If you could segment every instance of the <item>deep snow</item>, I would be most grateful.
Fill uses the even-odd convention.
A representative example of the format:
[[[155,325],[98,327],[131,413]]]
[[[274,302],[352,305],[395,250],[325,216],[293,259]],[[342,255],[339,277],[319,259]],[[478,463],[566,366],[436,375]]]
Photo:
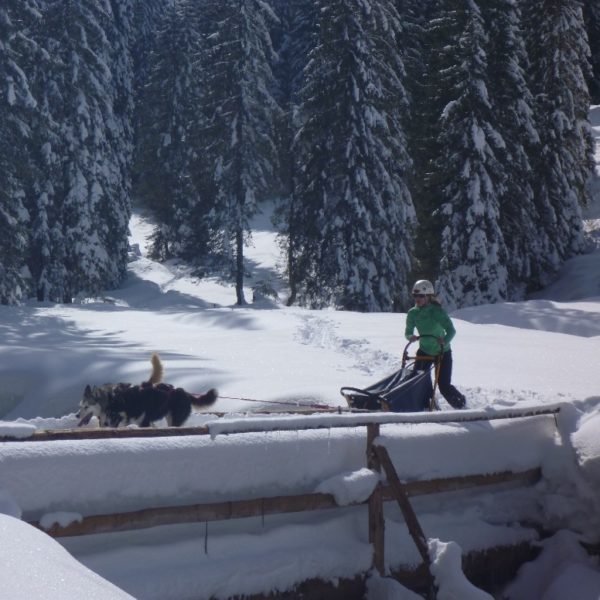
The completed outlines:
[[[374,484],[373,474],[364,468],[364,430],[359,428],[223,435],[228,429],[246,424],[269,428],[275,421],[246,411],[318,404],[344,406],[338,389],[346,384],[362,388],[397,368],[404,345],[404,314],[360,314],[287,308],[268,210],[257,221],[249,256],[248,299],[252,282],[265,281],[279,292],[279,299],[261,298],[244,308],[235,307],[232,287],[217,280],[196,280],[183,263],[160,265],[146,258],[145,247],[151,224],[142,214],[135,214],[131,224],[133,251],[129,277],[123,288],[71,306],[30,304],[20,307],[0,307],[0,419],[0,434],[26,436],[36,428],[65,428],[77,425],[74,413],[85,384],[112,381],[140,381],[148,377],[150,352],[159,351],[165,364],[167,381],[196,392],[217,386],[222,394],[214,409],[234,414],[211,424],[213,437],[39,443],[17,442],[0,444],[0,513],[1,543],[0,598],[80,598],[83,585],[88,597],[119,598],[128,596],[87,570],[86,566],[138,598],[226,597],[231,594],[287,589],[307,577],[340,578],[369,568],[371,557],[362,507],[234,522],[171,526],[136,532],[63,539],[63,545],[80,563],[66,555],[61,545],[17,519],[67,523],[86,515],[151,506],[319,491],[334,494],[341,506],[363,500]],[[600,577],[596,562],[584,553],[577,541],[582,531],[592,540],[599,540],[600,439],[600,250],[568,261],[555,284],[525,302],[466,308],[452,314],[456,326],[454,383],[467,395],[469,411],[492,413],[515,407],[562,404],[563,408],[556,424],[553,417],[482,423],[385,426],[381,438],[403,479],[420,479],[543,466],[544,481],[530,489],[462,494],[413,500],[431,546],[443,597],[487,598],[464,579],[457,563],[461,551],[537,538],[534,530],[516,524],[541,516],[560,533],[544,542],[541,557],[523,569],[507,596],[514,600],[536,599],[593,598],[600,596]],[[386,506],[386,554],[389,566],[418,560],[400,515]],[[370,599],[415,597],[397,583],[374,576],[368,583]],[[587,213],[591,244],[598,239],[600,205],[597,201]],[[293,418],[298,425],[334,417],[281,416],[278,424]],[[209,424],[213,417],[196,413],[187,424]],[[600,138],[600,107],[592,108],[592,121]]]

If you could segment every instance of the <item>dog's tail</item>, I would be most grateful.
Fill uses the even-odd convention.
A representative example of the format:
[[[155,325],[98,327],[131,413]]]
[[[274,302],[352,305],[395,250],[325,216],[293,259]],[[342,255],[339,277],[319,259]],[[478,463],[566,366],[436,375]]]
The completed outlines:
[[[214,388],[212,388],[203,394],[193,394],[192,404],[195,406],[208,406],[213,404],[217,400],[218,396],[218,391]]]
[[[148,383],[154,385],[159,383],[162,381],[164,372],[162,361],[157,353],[153,353],[151,356],[152,371]]]

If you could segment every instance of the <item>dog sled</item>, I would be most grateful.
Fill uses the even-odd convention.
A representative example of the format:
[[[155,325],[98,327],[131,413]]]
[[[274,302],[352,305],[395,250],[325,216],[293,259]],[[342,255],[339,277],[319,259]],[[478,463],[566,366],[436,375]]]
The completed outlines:
[[[437,387],[441,357],[441,353],[436,357],[424,357],[409,354],[409,348],[413,342],[409,342],[405,347],[402,356],[402,361],[400,369],[368,387],[363,389],[352,387],[341,387],[340,392],[346,400],[350,409],[372,411],[411,412],[417,412],[439,410],[435,395]]]

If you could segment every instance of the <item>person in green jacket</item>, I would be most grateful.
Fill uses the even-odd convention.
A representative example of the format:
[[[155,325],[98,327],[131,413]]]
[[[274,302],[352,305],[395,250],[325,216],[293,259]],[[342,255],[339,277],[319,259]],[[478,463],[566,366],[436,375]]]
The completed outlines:
[[[450,343],[456,333],[451,319],[435,297],[435,293],[432,283],[427,280],[419,280],[414,284],[412,294],[416,305],[407,312],[405,335],[406,339],[411,342],[419,340],[419,348],[416,356],[433,358],[442,353],[438,382],[439,390],[447,402],[455,409],[463,409],[466,405],[466,398],[451,384],[452,370],[452,353]],[[416,360],[416,369],[425,370],[432,362],[428,360]],[[418,335],[414,334],[416,328]]]

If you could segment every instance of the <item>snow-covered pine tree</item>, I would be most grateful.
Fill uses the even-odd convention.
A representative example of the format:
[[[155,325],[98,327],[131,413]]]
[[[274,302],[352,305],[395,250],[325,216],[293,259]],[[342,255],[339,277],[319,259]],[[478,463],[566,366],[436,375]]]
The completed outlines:
[[[315,0],[319,36],[306,67],[299,111],[301,127],[296,136],[296,218],[299,225],[292,228],[299,302],[314,307],[329,305],[349,310],[382,311],[406,306],[408,294],[407,280],[411,267],[413,207],[406,181],[410,161],[407,155],[402,120],[406,99],[403,83],[404,69],[397,38],[401,33],[400,20],[393,1]]]
[[[436,5],[430,0],[404,0],[398,3],[403,32],[399,39],[399,48],[402,55],[406,73],[405,87],[408,95],[410,110],[410,115],[405,126],[409,151],[413,163],[410,180],[410,187],[417,212],[421,194],[422,184],[424,180],[429,156],[428,147],[435,142],[436,134],[435,126],[439,112],[432,119],[431,115],[435,109],[430,94],[428,72],[427,66],[429,61],[441,58],[437,48],[431,48],[431,57],[429,52],[431,39],[427,36],[433,31],[436,20]],[[429,73],[433,77],[438,74]]]
[[[505,148],[504,142],[494,125],[494,117],[488,93],[487,57],[485,51],[488,42],[480,10],[475,0],[465,0],[465,28],[460,38],[457,53],[458,63],[451,73],[455,87],[456,98],[447,104],[441,119],[439,138],[440,155],[435,166],[443,184],[441,190],[443,203],[440,210],[444,225],[441,238],[440,274],[437,283],[439,294],[449,307],[469,306],[500,301],[507,299],[507,252],[500,224],[500,202],[506,183],[506,174],[497,157],[498,151]]]
[[[46,96],[49,114],[56,125],[57,146],[50,149],[60,160],[60,165],[52,174],[52,187],[60,205],[56,209],[57,220],[62,226],[62,247],[56,252],[64,257],[63,269],[66,279],[63,285],[63,301],[70,302],[79,292],[96,293],[103,289],[117,285],[124,277],[127,258],[127,235],[129,215],[127,167],[123,159],[129,151],[125,111],[115,112],[127,75],[114,70],[113,53],[127,52],[120,36],[125,35],[115,27],[116,20],[109,0],[57,0],[44,6],[44,45],[53,59],[53,71],[47,75],[48,89]]]
[[[237,304],[244,304],[244,247],[248,239],[250,218],[257,212],[257,200],[271,189],[277,169],[276,123],[281,110],[272,94],[274,86],[272,67],[275,58],[269,31],[269,21],[276,18],[268,3],[261,0],[222,0],[212,13],[204,13],[211,31],[207,38],[207,48],[199,58],[205,75],[203,85],[204,94],[203,105],[207,120],[204,135],[205,143],[204,154],[212,173],[215,213],[215,219],[221,230],[221,251],[230,262],[235,278]]]
[[[277,59],[273,69],[277,79],[277,98],[283,106],[289,98],[295,99],[301,86],[302,74],[308,59],[308,54],[314,43],[316,20],[316,16],[314,4],[311,0],[273,0],[273,7],[278,19],[273,25],[273,31],[271,35]]]
[[[32,118],[37,108],[37,102],[31,90],[30,73],[25,63],[27,56],[35,52],[34,43],[28,36],[27,30],[39,17],[36,2],[29,0],[7,0],[0,8],[0,257],[0,302],[5,305],[19,302],[27,293],[29,282],[27,275],[28,233],[30,215],[27,209],[28,199],[32,191],[32,179],[38,170],[30,155],[33,133],[31,126]]]
[[[201,170],[202,146],[203,114],[201,108],[201,76],[198,58],[201,46],[201,19],[206,18],[202,10],[203,2],[183,1],[169,8],[155,36],[152,52],[152,62],[143,91],[139,94],[137,110],[137,135],[134,194],[137,202],[152,209],[159,223],[153,235],[152,255],[161,260],[176,256],[195,261],[207,254],[208,235],[201,217],[206,211],[206,200],[201,197]]]
[[[542,286],[553,275],[564,260],[583,250],[584,245],[580,207],[587,202],[587,183],[592,165],[592,141],[588,118],[589,96],[585,79],[589,65],[588,61],[589,51],[580,1],[574,0],[524,0],[524,14],[528,36],[527,44],[530,63],[529,84],[535,98],[535,118],[541,141],[540,149],[531,159],[536,184],[535,194],[540,230],[553,244],[545,257],[545,278],[541,282]]]
[[[539,151],[539,136],[535,127],[533,112],[533,97],[526,83],[525,73],[527,58],[521,26],[521,13],[516,0],[490,0],[482,5],[487,26],[489,41],[486,51],[488,59],[489,87],[488,91],[493,110],[495,126],[505,143],[504,147],[496,148],[495,153],[507,174],[500,201],[500,225],[508,250],[509,299],[521,300],[525,292],[539,288],[544,257],[549,250],[550,244],[544,232],[539,230],[537,211],[535,207],[531,165],[528,157]]]
[[[280,173],[279,178],[284,199],[277,207],[276,218],[279,225],[280,236],[279,243],[286,251],[288,279],[290,288],[289,305],[294,304],[296,297],[296,272],[294,260],[295,252],[293,247],[295,236],[293,229],[296,224],[295,214],[296,200],[294,193],[294,169],[293,142],[294,136],[299,127],[297,107],[304,69],[308,61],[309,52],[315,43],[316,33],[316,15],[315,6],[312,0],[277,0],[274,5],[279,21],[274,30],[273,38],[278,59],[274,69],[277,86],[277,100],[282,109],[282,117],[277,129],[278,137]]]
[[[133,15],[135,0],[107,0],[104,10],[99,11],[100,24],[106,37],[108,51],[102,60],[109,69],[108,78],[107,99],[100,104],[107,146],[99,145],[99,184],[102,188],[95,216],[102,225],[99,229],[100,238],[108,256],[108,267],[102,284],[104,288],[115,287],[123,281],[126,275],[129,243],[128,238],[131,213],[131,186],[133,155],[133,98],[134,84],[133,61],[130,48],[133,42]],[[101,4],[95,1],[94,6]]]
[[[134,66],[135,86],[135,94],[141,91],[147,79],[154,56],[152,52],[155,46],[156,33],[164,19],[166,11],[172,6],[175,0],[134,0],[132,29],[133,39],[131,50]]]
[[[592,69],[589,74],[588,85],[592,104],[600,104],[600,2],[597,0],[584,0],[584,14],[591,55],[590,57]]]
[[[411,122],[408,127],[409,137],[409,150],[414,165],[410,182],[418,223],[415,239],[415,277],[435,280],[439,271],[441,233],[444,226],[439,211],[442,200],[442,188],[445,182],[438,172],[434,161],[439,152],[439,121],[446,105],[456,97],[455,82],[453,76],[457,60],[457,44],[464,27],[465,12],[455,0],[436,0],[427,2],[421,7],[409,0],[414,15],[419,15],[424,22],[419,45],[424,71],[419,72],[417,60],[408,61],[411,98]]]
[[[51,75],[55,70],[55,58],[49,52],[42,52],[37,58],[34,78],[36,97],[39,98],[35,121],[35,142],[32,149],[32,154],[38,167],[33,195],[30,204],[30,212],[32,216],[29,255],[29,267],[32,277],[32,294],[40,301],[52,300],[61,301],[65,296],[65,288],[67,277],[65,259],[66,248],[61,219],[62,208],[61,187],[56,188],[62,166],[61,157],[58,153],[62,145],[58,124],[52,117],[49,104],[49,97],[53,97],[56,84]]]

